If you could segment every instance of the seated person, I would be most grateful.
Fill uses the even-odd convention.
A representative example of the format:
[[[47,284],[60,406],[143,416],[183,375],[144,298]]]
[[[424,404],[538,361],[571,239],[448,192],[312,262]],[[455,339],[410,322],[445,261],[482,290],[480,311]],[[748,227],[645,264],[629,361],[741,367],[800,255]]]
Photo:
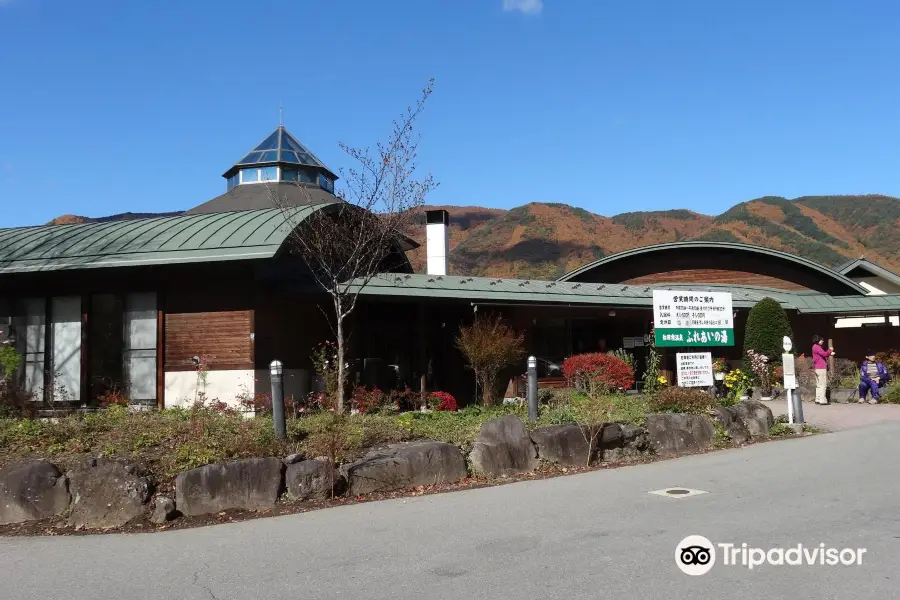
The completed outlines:
[[[890,376],[886,368],[882,362],[876,360],[875,354],[872,350],[868,350],[865,359],[860,366],[859,403],[865,403],[868,392],[871,392],[871,397],[870,403],[875,405],[880,397],[880,388],[884,387],[889,380]]]

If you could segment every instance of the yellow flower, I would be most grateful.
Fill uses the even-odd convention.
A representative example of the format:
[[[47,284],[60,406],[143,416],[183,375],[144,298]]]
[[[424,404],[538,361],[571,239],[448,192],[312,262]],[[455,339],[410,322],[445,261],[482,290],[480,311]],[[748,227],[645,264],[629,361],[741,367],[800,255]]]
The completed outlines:
[[[659,376],[658,378],[658,382],[661,384],[665,384],[667,383],[667,379],[663,376]]]

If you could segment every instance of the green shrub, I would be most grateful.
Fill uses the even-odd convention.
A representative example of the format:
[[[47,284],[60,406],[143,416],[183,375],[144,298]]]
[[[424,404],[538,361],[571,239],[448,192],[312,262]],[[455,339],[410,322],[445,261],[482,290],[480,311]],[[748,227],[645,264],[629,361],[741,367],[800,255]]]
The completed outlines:
[[[767,357],[771,365],[780,364],[783,351],[783,336],[793,337],[793,333],[785,311],[777,301],[771,298],[765,298],[756,303],[749,313],[746,325],[743,350],[746,359],[747,351],[751,349]]]
[[[547,408],[541,416],[541,420],[542,424],[549,424],[554,425],[575,423],[577,420],[577,414],[575,410],[572,406],[559,406]]]
[[[644,425],[649,408],[647,397],[635,394],[620,394],[612,397],[612,410],[610,416],[610,421],[619,423],[635,425]]]
[[[770,428],[769,435],[772,437],[780,437],[791,436],[795,435],[795,431],[791,425],[787,423],[776,423]]]
[[[881,397],[880,402],[884,403],[895,404],[900,404],[900,384],[895,383],[888,386],[883,392]]]
[[[650,397],[649,404],[649,411],[656,413],[681,413],[704,414],[711,410],[716,404],[715,398],[707,392],[692,388],[669,387]]]

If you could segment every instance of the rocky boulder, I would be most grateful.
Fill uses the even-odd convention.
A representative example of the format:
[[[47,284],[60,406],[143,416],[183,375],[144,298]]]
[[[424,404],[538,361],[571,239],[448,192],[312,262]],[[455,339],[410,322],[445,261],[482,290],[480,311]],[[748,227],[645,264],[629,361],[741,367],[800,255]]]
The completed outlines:
[[[164,496],[160,496],[155,499],[154,509],[150,518],[151,522],[155,524],[163,524],[176,517],[176,507],[173,500]]]
[[[55,465],[44,460],[28,460],[11,464],[0,470],[0,525],[48,518],[62,513],[69,507],[70,499],[67,479]]]
[[[714,409],[713,418],[721,424],[727,433],[730,440],[737,444],[741,444],[745,443],[751,439],[751,435],[741,419],[732,411],[730,407],[718,406]]]
[[[711,419],[704,415],[682,414],[666,414],[647,414],[647,429],[651,445],[654,451],[661,455],[674,455],[694,452],[706,449],[712,446],[715,435],[715,428]]]
[[[293,498],[301,501],[312,500],[322,500],[341,495],[346,490],[346,481],[341,473],[327,462],[319,460],[305,460],[288,464],[285,474],[285,483],[287,491]]]
[[[538,465],[536,449],[520,418],[514,415],[508,415],[501,418],[486,422],[482,425],[469,457],[475,473],[491,477],[515,474],[534,470]]]
[[[589,432],[577,425],[570,424],[566,425],[555,425],[538,428],[531,432],[531,439],[537,447],[538,457],[543,460],[568,466],[587,466],[589,457],[591,461],[596,453],[596,447],[592,448],[588,442]]]
[[[230,509],[252,510],[256,511],[269,509],[274,507],[282,486],[282,474],[284,466],[281,459],[271,457],[245,459],[207,465],[180,473],[175,479],[176,497],[176,506],[181,514],[191,516],[218,512]]]
[[[761,403],[756,401],[742,401],[731,407],[730,411],[741,421],[748,431],[751,437],[756,438],[761,438],[768,437],[770,429],[774,424],[774,418],[772,412],[768,407]]]
[[[395,444],[383,449],[371,451],[360,460],[344,468],[350,495],[357,495],[375,492],[394,491],[436,484],[457,482],[467,476],[465,457],[457,447],[451,444],[433,441],[423,441],[407,443]]]
[[[139,474],[134,466],[104,458],[93,458],[87,460],[67,474],[72,501],[68,524],[77,528],[94,528],[103,529],[119,527],[142,515],[152,490],[152,483],[150,479]]]
[[[650,447],[650,442],[647,430],[642,427],[612,423],[605,425],[601,433],[599,447],[600,456],[602,460],[609,461],[621,460],[647,453]]]

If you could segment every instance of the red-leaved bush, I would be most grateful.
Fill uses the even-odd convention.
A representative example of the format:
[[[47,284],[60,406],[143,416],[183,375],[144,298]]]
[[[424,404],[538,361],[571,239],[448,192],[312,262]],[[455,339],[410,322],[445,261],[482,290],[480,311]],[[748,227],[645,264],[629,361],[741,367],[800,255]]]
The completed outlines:
[[[450,393],[440,391],[429,393],[428,403],[431,408],[436,411],[457,411],[458,407],[456,399]]]
[[[360,413],[364,414],[373,412],[387,402],[387,395],[377,388],[369,390],[364,387],[360,386],[354,389],[351,399],[351,407]]]
[[[562,366],[564,375],[575,388],[582,392],[590,394],[603,394],[618,390],[628,390],[634,385],[635,380],[633,371],[627,363],[618,357],[604,353],[586,353],[573,356],[565,360]]]

